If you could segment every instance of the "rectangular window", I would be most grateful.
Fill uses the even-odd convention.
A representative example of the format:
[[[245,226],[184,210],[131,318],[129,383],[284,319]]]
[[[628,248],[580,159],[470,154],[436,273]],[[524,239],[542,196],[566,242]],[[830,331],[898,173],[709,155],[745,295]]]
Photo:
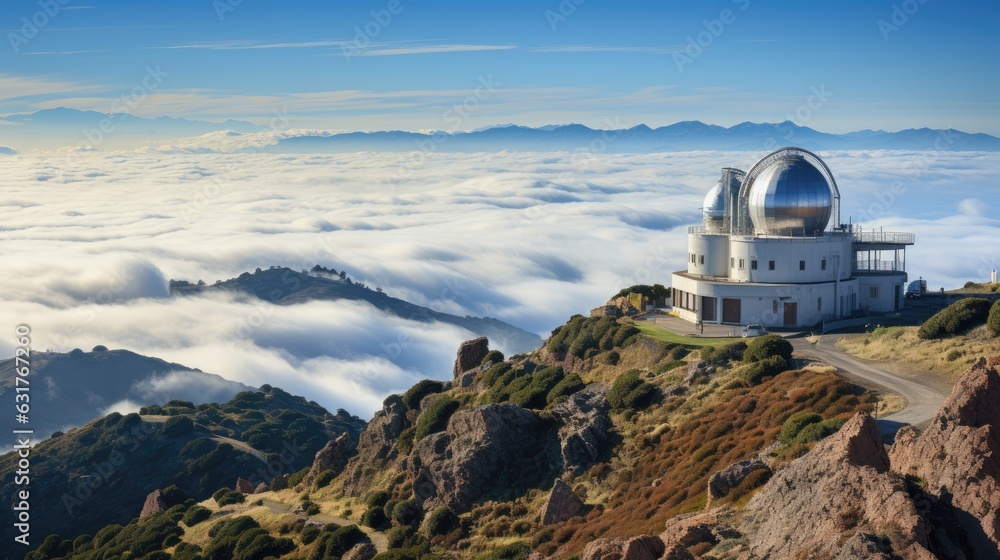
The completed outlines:
[[[740,260],[739,258],[739,269],[742,270],[745,268],[745,260],[741,258]]]
[[[699,255],[698,260],[699,258],[699,263],[700,265],[704,265],[705,263],[705,259],[704,255]]]
[[[822,311],[822,299],[820,296],[817,301],[817,311]]]
[[[823,270],[825,271],[827,267],[827,262],[826,258],[823,258],[821,261],[821,270]]]
[[[735,257],[731,257],[731,262],[730,264],[731,268],[735,268]]]
[[[799,263],[799,269],[800,271],[804,271],[805,269],[805,262],[804,260],[800,260]]]
[[[775,262],[774,260],[770,260],[768,266],[771,271],[775,270]]]
[[[878,299],[879,297],[879,287],[877,286],[870,286],[870,297],[873,299]]]
[[[758,261],[756,260],[751,260],[751,267],[750,265],[751,270],[757,270],[758,265]]]

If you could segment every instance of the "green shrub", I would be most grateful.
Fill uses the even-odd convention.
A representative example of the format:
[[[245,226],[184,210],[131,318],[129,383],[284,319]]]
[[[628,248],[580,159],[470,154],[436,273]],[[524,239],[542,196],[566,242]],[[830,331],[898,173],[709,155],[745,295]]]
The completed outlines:
[[[446,534],[452,531],[456,526],[458,519],[454,512],[446,506],[440,506],[432,511],[427,517],[426,528],[429,535],[433,536]]]
[[[743,361],[750,362],[758,362],[774,356],[780,356],[786,361],[791,359],[792,355],[792,344],[779,335],[775,334],[768,334],[766,335],[754,338],[748,343],[742,357]]]
[[[361,518],[361,523],[365,526],[378,530],[382,530],[388,527],[389,521],[383,510],[383,506],[373,506],[364,512]]]
[[[403,403],[410,409],[418,409],[420,405],[421,400],[428,395],[442,392],[444,385],[442,382],[434,380],[421,380],[405,392],[402,397]]]
[[[614,382],[611,389],[608,393],[607,398],[612,407],[619,410],[639,409],[649,405],[655,393],[655,387],[640,378],[638,370],[632,370],[618,377]]]
[[[397,446],[400,452],[404,454],[408,454],[411,453],[413,447],[415,432],[415,427],[410,427],[404,428],[397,440]]]
[[[987,325],[991,333],[995,336],[1000,336],[1000,299],[997,299],[992,305],[988,314]],[[995,284],[993,288],[997,288]]]
[[[294,473],[289,477],[288,484],[289,488],[293,488],[302,482],[305,477],[308,473],[311,467],[308,466]]]
[[[962,356],[962,352],[956,349],[951,349],[946,356],[946,360],[950,362],[956,360]]]
[[[481,554],[475,557],[476,560],[526,560],[531,552],[530,548],[527,544],[521,543],[512,543],[499,548],[493,551]]]
[[[211,515],[211,510],[202,506],[196,505],[188,509],[185,513],[182,521],[187,527],[192,527],[203,521],[207,520]]]
[[[316,544],[312,552],[308,557],[309,560],[325,560],[329,558],[339,558],[355,545],[369,539],[356,525],[347,525],[335,529],[329,532],[324,530],[316,540]]]
[[[510,371],[513,367],[508,363],[502,362],[493,365],[482,375],[481,382],[485,387],[492,388],[500,377]]]
[[[747,343],[743,341],[738,341],[718,348],[709,346],[702,348],[700,352],[701,360],[716,366],[724,366],[733,361],[742,361],[747,347]]]
[[[795,414],[788,418],[783,424],[778,437],[779,440],[786,445],[792,443],[802,430],[808,425],[824,421],[821,416],[815,413],[806,411]]]
[[[400,525],[414,525],[419,518],[420,510],[415,501],[411,499],[402,501],[396,504],[393,508],[391,514],[391,520]]]
[[[488,363],[494,364],[503,362],[505,358],[504,357],[503,353],[498,350],[490,350],[486,355],[481,362],[481,365]]]
[[[918,331],[918,337],[922,339],[932,339],[941,338],[947,335],[959,334],[971,328],[986,322],[991,312],[991,302],[984,298],[964,298],[950,305],[934,315],[923,324]]]
[[[784,357],[775,355],[750,364],[744,368],[742,374],[744,379],[752,384],[758,384],[763,378],[776,375],[784,371],[788,368],[788,363]]]
[[[159,435],[171,438],[176,438],[188,434],[194,430],[194,422],[189,418],[185,416],[173,416],[166,421],[159,430]]]
[[[317,539],[321,532],[320,528],[315,525],[305,525],[300,532],[300,538],[305,545],[309,545]]]
[[[444,395],[432,404],[425,412],[421,414],[417,421],[415,433],[415,440],[418,441],[431,434],[442,431],[447,427],[447,423],[453,413],[460,407],[460,402],[449,395]]]
[[[525,408],[536,409],[544,408],[547,403],[547,396],[563,378],[563,369],[559,366],[550,366],[536,372],[530,376],[525,377],[528,381],[527,385],[510,395],[509,399],[511,403]]]
[[[691,350],[683,346],[679,346],[672,349],[669,354],[672,360],[681,360],[689,354]]]
[[[330,469],[326,469],[320,473],[317,477],[315,481],[315,488],[323,488],[329,485],[331,481],[335,478],[337,474],[334,470]]]
[[[836,432],[846,421],[842,419],[832,419],[819,422],[810,423],[801,428],[793,441],[797,444],[804,444],[820,440]]]
[[[584,388],[585,385],[579,375],[575,373],[572,373],[564,377],[552,388],[546,396],[546,404],[551,404],[561,397],[568,396]]]
[[[400,525],[395,527],[394,527],[385,533],[387,541],[388,548],[392,549],[397,548],[402,548],[408,546],[411,536],[415,533],[412,527],[405,525]]]
[[[385,490],[377,490],[367,499],[366,504],[369,508],[383,508],[388,503],[391,498],[391,494]]]
[[[244,495],[240,492],[236,490],[228,488],[224,488],[215,492],[212,497],[220,507],[232,504],[243,503],[245,499]]]

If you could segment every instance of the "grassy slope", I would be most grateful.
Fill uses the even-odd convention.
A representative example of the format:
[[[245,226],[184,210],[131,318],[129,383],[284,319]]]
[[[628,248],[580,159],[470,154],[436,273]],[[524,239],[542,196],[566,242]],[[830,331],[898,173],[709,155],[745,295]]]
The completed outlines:
[[[728,344],[740,340],[739,338],[713,338],[693,337],[681,335],[644,321],[639,321],[634,324],[643,334],[653,339],[661,342],[668,343],[702,347],[703,346],[718,346]]]

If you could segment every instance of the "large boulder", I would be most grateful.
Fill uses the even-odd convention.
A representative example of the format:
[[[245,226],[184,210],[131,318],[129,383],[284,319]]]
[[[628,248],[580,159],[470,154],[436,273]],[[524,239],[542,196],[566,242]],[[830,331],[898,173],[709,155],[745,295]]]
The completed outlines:
[[[345,489],[351,496],[359,496],[367,491],[372,475],[372,468],[394,459],[398,453],[397,441],[401,433],[407,426],[406,416],[408,409],[399,395],[390,395],[383,403],[383,408],[378,411],[360,434],[355,455],[349,460],[346,472]]]
[[[913,428],[905,427],[898,432],[890,453],[893,471],[924,481],[928,492],[941,501],[950,505],[976,558],[1000,558],[1000,421],[1000,377],[997,370],[982,359],[959,379],[942,408],[926,429],[920,435]]]
[[[612,438],[613,426],[608,413],[610,408],[606,398],[607,389],[598,384],[593,384],[572,395],[565,401],[553,407],[552,414],[560,423],[558,434],[563,473],[574,476],[578,475],[603,458],[615,443]]]
[[[302,483],[307,489],[313,485],[323,471],[331,470],[338,474],[346,467],[348,460],[354,449],[349,433],[344,432],[334,440],[330,441],[316,454],[312,465]]]
[[[725,497],[735,488],[741,484],[749,476],[760,471],[770,474],[771,470],[766,464],[755,458],[735,463],[714,473],[709,479],[707,493],[707,506],[711,506],[712,502]]]
[[[144,505],[139,516],[140,520],[145,518],[152,514],[164,511],[167,509],[167,504],[161,490],[157,489],[147,495]]]
[[[371,560],[378,552],[375,546],[370,542],[365,542],[357,544],[342,556],[342,560]]]
[[[665,549],[664,544],[658,537],[647,535],[640,535],[629,538],[621,538],[615,537],[598,539],[587,544],[582,552],[581,560],[657,560],[663,556]]]
[[[793,461],[776,473],[745,507],[742,528],[748,538],[750,552],[758,557],[793,558],[808,554],[837,557],[844,545],[839,536],[848,533],[861,533],[868,536],[887,535],[892,539],[888,544],[892,553],[906,558],[921,559],[936,558],[929,550],[929,527],[912,502],[903,477],[889,470],[889,459],[874,420],[866,414],[858,413],[835,434],[819,443],[808,454]]]
[[[490,491],[523,488],[534,484],[557,469],[558,459],[544,440],[546,427],[536,414],[512,403],[486,405],[472,410],[460,410],[451,417],[445,431],[429,435],[416,443],[406,467],[413,481],[413,494],[426,512],[444,504],[457,512],[466,511],[477,500]]]
[[[286,473],[277,476],[273,478],[270,487],[271,490],[275,491],[279,491],[284,490],[288,488],[289,484],[290,475]]]
[[[239,477],[236,482],[235,487],[236,490],[244,494],[254,494],[255,486],[246,479]]]
[[[585,510],[585,504],[562,479],[556,479],[548,496],[540,511],[540,524],[544,526],[561,522],[582,514]]]
[[[481,337],[474,339],[465,341],[460,345],[458,349],[454,366],[454,375],[457,379],[463,373],[479,366],[489,351],[489,343],[487,337]]]

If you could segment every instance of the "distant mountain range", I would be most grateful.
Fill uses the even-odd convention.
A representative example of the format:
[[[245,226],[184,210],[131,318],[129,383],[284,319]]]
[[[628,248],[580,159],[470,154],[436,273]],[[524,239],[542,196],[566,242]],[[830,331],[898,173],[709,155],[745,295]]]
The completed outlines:
[[[492,348],[501,347],[512,353],[524,353],[538,348],[543,340],[537,335],[496,319],[467,316],[463,317],[435,311],[388,295],[383,292],[352,281],[345,276],[339,277],[325,269],[315,268],[313,274],[298,272],[285,267],[273,267],[265,270],[259,269],[253,273],[243,273],[238,277],[210,285],[198,285],[183,281],[171,281],[171,293],[175,295],[192,295],[215,291],[225,291],[249,294],[257,298],[281,305],[301,304],[317,300],[343,300],[364,301],[381,310],[405,319],[424,323],[435,322],[448,323],[465,329],[479,336],[489,337]]]
[[[864,130],[841,134],[826,133],[788,121],[777,123],[745,122],[729,127],[708,124],[698,121],[684,121],[656,128],[642,124],[627,129],[605,130],[574,124],[529,127],[507,124],[479,128],[469,132],[431,132],[383,131],[340,133],[321,133],[284,137],[276,133],[276,144],[263,149],[273,153],[339,153],[368,151],[389,152],[572,151],[585,150],[606,153],[668,152],[697,150],[760,151],[791,145],[813,150],[887,149],[894,150],[1000,151],[1000,138],[981,133],[923,128],[896,131]],[[0,143],[19,149],[70,146],[101,149],[132,149],[144,142],[195,138],[206,134],[228,131],[232,137],[268,131],[265,127],[238,120],[215,122],[168,117],[146,118],[123,113],[111,114],[65,108],[54,108],[35,112],[0,117]],[[194,149],[184,145],[188,151],[231,151],[247,148],[229,137],[221,145],[218,138],[207,137]]]
[[[398,131],[364,132],[285,138],[264,150],[277,153],[324,153],[374,151],[476,152],[485,151],[571,151],[586,150],[605,153],[660,152],[703,150],[746,151],[769,150],[788,145],[793,145],[813,150],[838,150],[861,149],[967,151],[1000,151],[1000,138],[980,133],[971,134],[955,130],[910,129],[893,132],[866,130],[842,134],[825,133],[787,121],[780,123],[741,123],[728,128],[695,121],[685,121],[654,129],[644,125],[620,130],[593,129],[579,124],[533,128],[513,125],[500,126],[468,132],[444,133],[419,133]]]
[[[181,365],[123,350],[107,350],[100,346],[90,353],[78,349],[67,353],[39,352],[32,355],[31,394],[33,406],[30,421],[36,439],[42,439],[56,432],[83,425],[106,414],[113,405],[127,401],[139,406],[164,403],[176,399],[198,404],[227,401],[239,392],[252,389],[246,385]],[[14,378],[15,359],[0,361],[0,403],[12,410],[15,403]],[[8,432],[18,428],[13,415],[5,415],[0,423],[0,428]]]

